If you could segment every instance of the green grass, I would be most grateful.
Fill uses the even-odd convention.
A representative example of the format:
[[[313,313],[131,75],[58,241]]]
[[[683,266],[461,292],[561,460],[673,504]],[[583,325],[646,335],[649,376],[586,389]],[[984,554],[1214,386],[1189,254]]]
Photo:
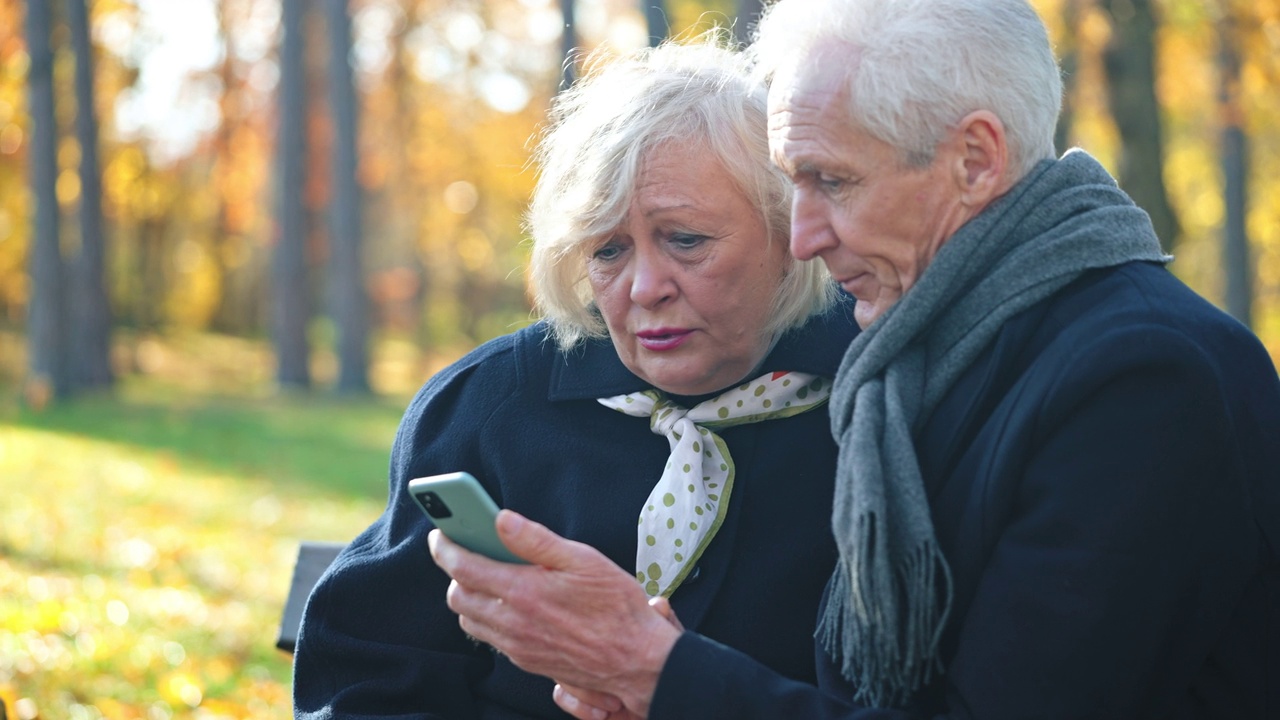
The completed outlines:
[[[160,376],[126,380],[113,396],[87,397],[37,413],[20,407],[9,392],[0,403],[0,694],[12,717],[71,718],[290,718],[290,658],[273,647],[298,541],[305,539],[349,540],[380,513],[385,499],[387,455],[406,398],[358,400],[300,396],[279,398],[264,392],[198,392]]]

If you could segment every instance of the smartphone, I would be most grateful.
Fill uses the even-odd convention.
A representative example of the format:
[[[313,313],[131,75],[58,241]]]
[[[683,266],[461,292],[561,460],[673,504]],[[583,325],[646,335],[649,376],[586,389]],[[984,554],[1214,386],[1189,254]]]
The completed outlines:
[[[412,479],[408,487],[411,496],[423,511],[450,540],[467,549],[498,561],[522,564],[528,563],[513,554],[503,545],[496,532],[495,521],[499,508],[475,478],[466,471]]]

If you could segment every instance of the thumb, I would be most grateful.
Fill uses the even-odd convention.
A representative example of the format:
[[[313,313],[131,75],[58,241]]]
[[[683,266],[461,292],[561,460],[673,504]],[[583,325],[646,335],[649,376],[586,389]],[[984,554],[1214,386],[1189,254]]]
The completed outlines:
[[[649,599],[649,605],[654,609],[677,629],[683,632],[685,628],[676,614],[667,597],[659,596]]]
[[[495,522],[499,537],[506,547],[520,557],[532,563],[551,569],[570,570],[590,562],[590,555],[583,552],[585,546],[559,536],[544,526],[510,510],[504,509],[499,512]]]

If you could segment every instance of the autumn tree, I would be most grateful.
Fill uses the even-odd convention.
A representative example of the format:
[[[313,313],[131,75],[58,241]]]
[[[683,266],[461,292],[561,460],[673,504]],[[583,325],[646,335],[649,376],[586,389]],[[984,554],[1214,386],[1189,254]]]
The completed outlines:
[[[745,45],[751,41],[751,34],[763,11],[763,0],[737,0],[736,17],[733,27],[734,38],[740,44]]]
[[[650,47],[655,47],[669,36],[669,22],[665,0],[642,0],[643,7],[648,33]]]
[[[56,188],[58,168],[56,152],[57,128],[54,104],[53,50],[50,42],[51,10],[47,0],[27,0],[25,25],[27,49],[30,60],[28,73],[31,131],[29,158],[32,195],[35,201],[34,230],[29,255],[30,287],[27,326],[28,360],[27,399],[35,405],[41,405],[53,396],[65,395],[68,387],[64,348],[66,325],[65,308],[61,291],[64,271],[59,242],[59,210]]]
[[[1103,51],[1103,64],[1107,79],[1108,100],[1121,143],[1118,173],[1119,184],[1150,216],[1158,237],[1166,248],[1174,247],[1179,234],[1179,224],[1167,194],[1163,176],[1164,150],[1160,105],[1156,96],[1156,41],[1157,21],[1151,0],[1098,0],[1110,21],[1112,30],[1110,39]]]
[[[211,253],[218,275],[220,289],[210,326],[220,332],[244,334],[259,328],[261,268],[253,263],[253,245],[249,235],[256,215],[257,184],[250,180],[257,177],[258,151],[263,145],[262,120],[249,112],[253,99],[245,86],[243,64],[237,56],[236,39],[237,23],[243,23],[247,3],[224,0],[219,3],[217,17],[222,47],[222,57],[216,71],[221,93],[219,99],[220,121],[210,143],[212,183],[216,206],[213,219]]]
[[[563,89],[570,87],[576,80],[577,76],[575,52],[577,45],[577,39],[575,23],[575,0],[559,0],[563,25],[561,40],[561,46],[562,70],[559,87]]]
[[[1220,128],[1220,146],[1225,216],[1223,234],[1223,264],[1226,282],[1225,303],[1227,311],[1245,325],[1250,325],[1252,321],[1253,282],[1249,243],[1246,226],[1249,146],[1244,126],[1244,116],[1240,101],[1241,83],[1241,61],[1237,48],[1236,28],[1237,20],[1228,4],[1223,1],[1216,23],[1218,45],[1217,60],[1219,84],[1218,93]]]
[[[1060,31],[1054,42],[1059,61],[1063,83],[1062,105],[1053,141],[1059,156],[1071,147],[1071,131],[1074,115],[1075,90],[1081,62],[1080,38],[1081,6],[1085,0],[1063,0]]]
[[[309,349],[307,335],[310,307],[306,254],[307,232],[307,213],[303,197],[306,180],[306,81],[304,61],[304,27],[309,0],[282,0],[282,19],[283,39],[280,51],[279,119],[276,142],[278,155],[277,178],[276,234],[272,270],[273,339],[276,351],[277,380],[282,387],[306,388],[310,386]]]
[[[357,106],[351,62],[351,24],[346,0],[327,0],[325,7],[327,12],[330,53],[329,74],[330,98],[334,127],[332,170],[332,209],[329,259],[330,263],[329,282],[331,309],[338,333],[339,372],[336,389],[343,393],[368,393],[368,302],[365,288],[361,241],[362,230],[361,193],[357,180]]]
[[[111,312],[104,277],[106,248],[102,215],[102,186],[98,147],[98,128],[96,116],[93,67],[88,14],[85,0],[67,0],[68,22],[75,59],[76,133],[80,154],[79,178],[80,182],[80,250],[68,268],[72,282],[68,283],[66,299],[70,307],[69,319],[73,335],[67,346],[70,380],[76,387],[97,387],[110,385],[113,379],[110,361]]]

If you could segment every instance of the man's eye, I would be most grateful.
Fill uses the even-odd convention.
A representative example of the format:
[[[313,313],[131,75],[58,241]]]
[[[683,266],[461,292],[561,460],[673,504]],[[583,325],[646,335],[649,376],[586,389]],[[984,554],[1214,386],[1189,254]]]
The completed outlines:
[[[700,245],[707,239],[706,236],[691,234],[676,234],[671,237],[671,242],[678,247],[684,249],[691,249]]]
[[[832,191],[839,190],[844,184],[844,179],[833,176],[819,173],[815,177],[817,184],[825,190]]]

